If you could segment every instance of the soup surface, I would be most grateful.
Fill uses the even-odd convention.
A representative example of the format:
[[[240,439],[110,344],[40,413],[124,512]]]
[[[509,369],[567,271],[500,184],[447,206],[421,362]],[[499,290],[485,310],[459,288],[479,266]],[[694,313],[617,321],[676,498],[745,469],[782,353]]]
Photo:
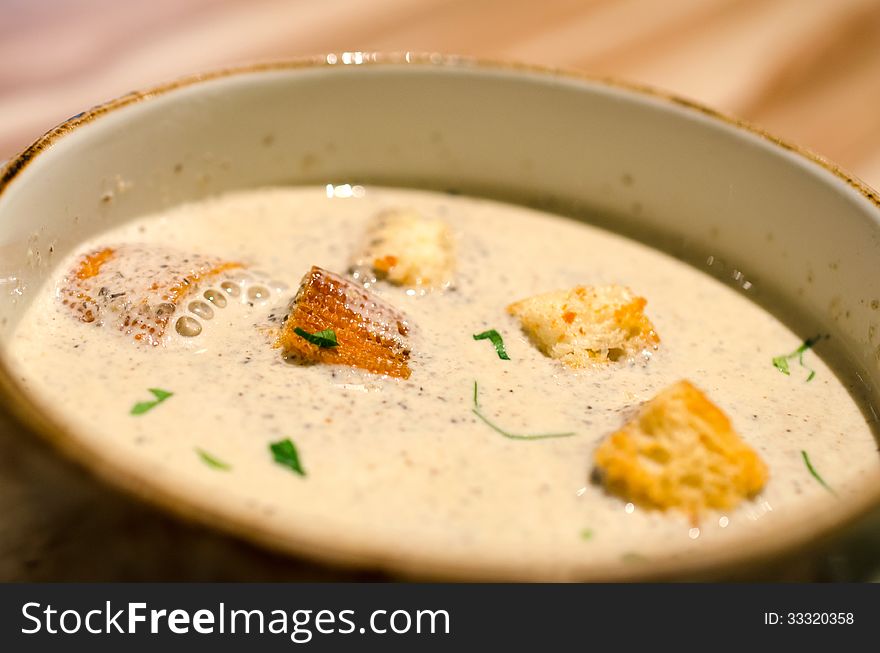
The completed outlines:
[[[869,476],[880,476],[876,441],[858,405],[828,366],[810,349],[788,361],[788,376],[772,364],[774,358],[797,350],[806,334],[796,335],[747,296],[761,289],[738,291],[652,248],[580,222],[502,203],[430,192],[371,187],[341,193],[308,187],[261,189],[230,194],[151,215],[102,234],[61,264],[19,325],[9,352],[23,382],[49,412],[70,425],[81,441],[124,463],[132,472],[213,511],[311,551],[407,561],[414,570],[434,562],[476,570],[483,564],[562,578],[600,569],[624,559],[636,564],[667,556],[686,556],[701,548],[738,545],[835,506]],[[369,220],[388,208],[407,208],[445,221],[454,232],[456,264],[454,289],[423,294],[380,283],[371,289],[406,315],[412,330],[411,378],[402,381],[338,366],[291,364],[272,345],[272,327],[312,264],[344,274]],[[710,513],[695,523],[683,514],[642,509],[607,493],[592,478],[592,454],[598,443],[661,389],[680,379],[691,379],[730,417],[734,427],[767,463],[770,478],[762,494],[731,511]],[[60,300],[63,278],[82,254],[108,246],[171,243],[178,249],[244,263],[248,273],[230,269],[226,277],[242,291],[202,322],[200,335],[184,338],[170,327],[160,346],[146,346],[76,319]],[[646,310],[662,343],[648,362],[572,371],[536,350],[504,307],[524,297],[577,284],[624,284],[648,300]],[[475,381],[483,415],[514,433],[575,432],[569,437],[529,441],[507,439],[473,414]],[[296,447],[301,473],[274,460],[268,445],[288,438]],[[472,335],[495,328],[503,337],[510,360],[501,360],[489,342]],[[161,263],[148,255],[132,257],[130,275],[141,275]],[[155,399],[149,388],[173,393],[137,415],[132,406]]]

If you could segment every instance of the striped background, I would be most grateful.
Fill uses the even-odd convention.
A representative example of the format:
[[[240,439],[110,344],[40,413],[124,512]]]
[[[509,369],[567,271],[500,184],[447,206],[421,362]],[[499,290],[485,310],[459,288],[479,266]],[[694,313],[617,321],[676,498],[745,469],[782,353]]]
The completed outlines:
[[[0,133],[0,158],[8,157],[57,122],[93,104],[127,91],[220,65],[342,50],[427,50],[477,55],[568,67],[635,80],[677,92],[752,121],[777,134],[831,158],[875,186],[880,184],[880,4],[876,0],[151,0],[0,0]]]

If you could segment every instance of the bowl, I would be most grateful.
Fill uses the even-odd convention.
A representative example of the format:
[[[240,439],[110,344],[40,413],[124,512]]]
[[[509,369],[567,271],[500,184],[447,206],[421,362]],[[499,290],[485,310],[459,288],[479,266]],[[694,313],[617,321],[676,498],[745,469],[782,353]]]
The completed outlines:
[[[279,528],[254,515],[216,503],[157,480],[131,459],[112,455],[79,436],[62,415],[25,390],[10,365],[7,343],[21,316],[57,263],[85,239],[138,216],[226,191],[268,185],[364,183],[447,190],[545,208],[578,219],[584,216],[684,259],[744,292],[753,283],[765,289],[760,300],[793,324],[812,324],[833,337],[828,360],[872,406],[876,400],[880,353],[878,292],[872,279],[880,264],[880,200],[875,192],[829,162],[692,102],[634,85],[541,68],[436,55],[353,53],[216,71],[130,94],[76,115],[42,137],[6,165],[0,178],[0,386],[3,403],[19,420],[22,438],[40,435],[107,484],[175,514],[280,551],[342,565],[377,568],[408,577],[497,580],[602,580],[721,577],[827,540],[879,503],[880,478],[869,477],[855,497],[833,510],[814,511],[782,531],[743,546],[716,547],[641,565],[524,568],[491,560],[419,555]]]

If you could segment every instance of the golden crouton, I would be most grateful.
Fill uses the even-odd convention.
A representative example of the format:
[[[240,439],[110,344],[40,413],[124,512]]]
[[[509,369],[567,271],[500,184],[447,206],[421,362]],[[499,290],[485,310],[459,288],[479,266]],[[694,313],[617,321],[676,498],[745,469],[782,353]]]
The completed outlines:
[[[80,258],[61,284],[59,292],[62,302],[80,321],[115,330],[141,343],[155,346],[159,345],[173,316],[185,301],[196,293],[204,283],[214,279],[226,271],[243,267],[242,264],[174,249],[159,245],[130,244],[102,248]],[[182,316],[184,332],[189,329],[186,335],[193,335],[192,318]]]
[[[339,276],[314,266],[305,276],[290,306],[290,311],[277,342],[285,354],[310,362],[347,365],[399,378],[409,378],[411,372],[408,366],[410,349],[407,343],[408,325],[401,313],[368,291]],[[314,343],[315,334],[327,334]]]
[[[685,511],[695,522],[706,509],[731,509],[743,500],[758,493],[767,481],[768,469],[755,451],[739,438],[724,413],[688,381],[682,380],[665,389],[644,405],[634,418],[604,440],[595,452],[594,459],[606,489],[632,503],[663,510],[673,508]]]
[[[660,340],[650,320],[642,313],[647,300],[634,295],[627,287],[611,285],[607,286],[578,286],[570,290],[553,291],[521,300],[508,306],[507,311],[520,319],[522,327],[539,350],[573,368],[579,368],[619,361],[632,360],[657,348]]]
[[[396,285],[426,289],[447,287],[451,283],[454,264],[452,237],[448,226],[442,220],[425,217],[412,210],[390,210],[379,213],[368,230],[364,245],[350,268],[356,279],[368,285],[377,280],[384,280]]]

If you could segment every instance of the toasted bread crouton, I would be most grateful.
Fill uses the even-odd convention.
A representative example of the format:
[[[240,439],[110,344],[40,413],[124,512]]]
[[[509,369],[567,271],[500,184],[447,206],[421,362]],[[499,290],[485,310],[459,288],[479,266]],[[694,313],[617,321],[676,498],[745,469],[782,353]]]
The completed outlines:
[[[409,328],[403,315],[373,294],[348,280],[315,266],[305,276],[290,306],[290,311],[277,342],[285,354],[309,362],[346,365],[361,368],[373,373],[408,379],[411,372],[408,366],[410,350],[407,340]],[[311,335],[332,329],[337,345],[320,347],[297,333],[297,328]]]
[[[243,267],[241,263],[222,260],[158,245],[129,244],[103,248],[81,257],[62,282],[59,292],[62,302],[80,321],[111,329],[132,337],[135,341],[155,346],[159,345],[173,316],[181,304],[197,292],[204,283],[213,280],[226,271]],[[191,318],[187,318],[191,336],[192,329],[201,327]]]
[[[396,285],[425,289],[442,288],[450,285],[454,266],[453,241],[448,225],[439,219],[425,217],[413,210],[388,210],[376,216],[366,235],[365,244],[357,254],[351,268],[355,278],[368,284],[378,280],[384,280]]]
[[[656,349],[660,340],[651,322],[643,313],[646,300],[633,294],[628,288],[616,285],[604,286],[578,286],[570,290],[553,291],[521,300],[508,306],[508,312],[519,318],[522,327],[539,350],[573,368],[580,368],[613,362],[630,360]]]
[[[647,507],[664,510],[672,508],[684,511],[695,521],[708,509],[729,509],[760,491],[768,479],[767,468],[756,452],[739,438],[725,414],[691,383],[684,379],[665,389],[644,405],[634,418],[604,440],[595,452],[594,459],[606,489],[628,501]]]

